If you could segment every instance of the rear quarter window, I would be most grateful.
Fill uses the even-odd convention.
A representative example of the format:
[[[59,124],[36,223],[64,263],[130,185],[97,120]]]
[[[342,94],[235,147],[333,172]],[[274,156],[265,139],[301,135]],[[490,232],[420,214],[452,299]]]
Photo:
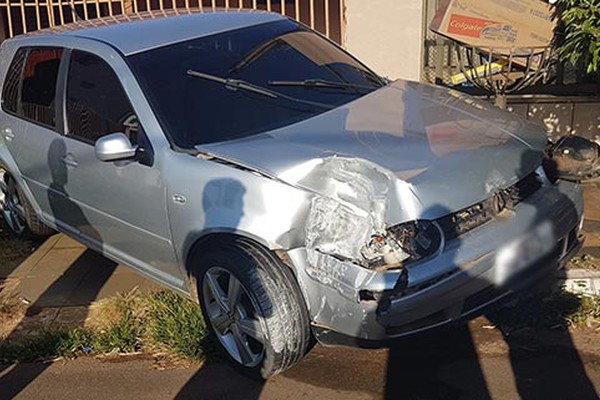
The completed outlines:
[[[12,62],[9,67],[5,78],[2,93],[2,109],[12,113],[17,113],[21,78],[27,52],[27,49],[19,49],[14,57]]]

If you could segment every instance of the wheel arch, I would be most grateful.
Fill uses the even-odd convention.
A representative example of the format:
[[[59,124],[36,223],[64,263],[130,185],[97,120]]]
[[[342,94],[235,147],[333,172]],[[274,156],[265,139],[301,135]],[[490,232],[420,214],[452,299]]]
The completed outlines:
[[[270,253],[282,263],[292,274],[297,283],[298,283],[294,268],[289,263],[291,262],[285,250],[261,238],[246,232],[230,229],[232,230],[210,230],[194,236],[186,242],[189,242],[185,247],[183,262],[189,291],[191,298],[198,303],[199,299],[196,286],[197,283],[194,275],[193,258],[203,251],[210,251],[222,246],[230,245],[238,239],[249,241],[266,252]]]
[[[0,143],[0,169],[3,169],[7,173],[13,178],[23,194],[26,196],[28,201],[33,208],[35,212],[38,216],[41,216],[41,210],[38,204],[25,181],[22,177],[17,166],[11,156],[7,157],[7,150],[5,146]]]

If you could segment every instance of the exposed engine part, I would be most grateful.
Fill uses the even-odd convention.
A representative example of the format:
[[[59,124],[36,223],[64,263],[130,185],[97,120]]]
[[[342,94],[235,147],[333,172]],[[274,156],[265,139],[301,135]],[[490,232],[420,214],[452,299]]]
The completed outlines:
[[[376,270],[388,270],[402,267],[404,261],[412,256],[404,251],[397,241],[385,235],[376,234],[372,236],[370,241],[361,249],[361,253],[367,261],[367,267]]]
[[[418,220],[394,226],[388,229],[388,233],[394,240],[403,252],[408,255],[403,261],[404,265],[420,261],[436,254],[442,245],[442,233],[439,227],[434,222],[423,220]]]

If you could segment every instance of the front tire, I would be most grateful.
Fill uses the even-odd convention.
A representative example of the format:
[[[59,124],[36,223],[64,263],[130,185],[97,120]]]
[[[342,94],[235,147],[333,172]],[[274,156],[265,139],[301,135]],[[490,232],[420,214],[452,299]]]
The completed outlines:
[[[302,359],[310,347],[311,339],[308,314],[297,283],[287,266],[266,249],[246,239],[236,238],[214,250],[193,257],[192,264],[199,269],[196,279],[199,298],[205,320],[223,350],[236,367],[244,373],[253,377],[265,379],[289,369]]]

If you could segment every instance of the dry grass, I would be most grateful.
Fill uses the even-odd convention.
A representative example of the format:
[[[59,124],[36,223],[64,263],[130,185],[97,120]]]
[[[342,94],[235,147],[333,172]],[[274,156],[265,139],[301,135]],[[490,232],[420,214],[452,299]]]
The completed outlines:
[[[589,254],[585,254],[574,257],[569,263],[570,268],[574,268],[592,270],[600,270],[600,260]]]
[[[85,322],[85,327],[96,330],[106,330],[120,322],[126,313],[130,314],[133,318],[140,321],[144,320],[147,312],[146,299],[147,294],[140,293],[137,289],[134,289],[126,293],[120,293],[115,296],[97,301],[92,304],[89,309],[88,316]]]
[[[0,340],[5,340],[25,316],[26,307],[14,293],[14,292],[8,283],[4,283],[3,285],[0,285]]]
[[[144,293],[134,290],[95,303],[90,307],[89,315],[83,327],[73,328],[43,328],[25,337],[0,344],[0,360],[5,362],[26,361],[63,357],[67,358],[90,354],[101,355],[144,352],[173,360],[190,361],[198,361],[215,354],[198,305],[170,291]],[[6,315],[16,315],[12,303],[6,303]]]

